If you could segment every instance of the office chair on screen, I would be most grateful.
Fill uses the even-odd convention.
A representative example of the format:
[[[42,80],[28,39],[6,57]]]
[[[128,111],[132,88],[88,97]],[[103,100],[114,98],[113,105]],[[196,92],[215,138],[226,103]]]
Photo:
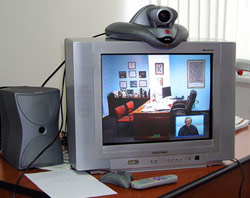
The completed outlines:
[[[132,128],[132,122],[134,121],[134,117],[132,116],[126,115],[126,109],[125,105],[121,105],[115,108],[116,116],[117,120],[116,118],[117,131],[119,136],[119,123],[127,123],[131,126],[129,127]]]
[[[127,109],[128,116],[132,116],[133,114],[134,106],[134,102],[132,101],[130,101],[125,104]]]
[[[174,115],[176,116],[181,115],[188,115],[192,114],[192,108],[194,103],[196,99],[197,93],[195,90],[191,90],[190,93],[190,94],[187,99],[188,100],[179,100],[178,102],[178,100],[174,102],[170,112]]]

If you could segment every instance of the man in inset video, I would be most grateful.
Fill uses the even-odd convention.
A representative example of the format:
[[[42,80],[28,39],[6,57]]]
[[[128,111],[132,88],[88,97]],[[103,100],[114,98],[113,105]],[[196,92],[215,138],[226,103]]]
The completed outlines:
[[[178,133],[178,136],[186,136],[195,135],[199,135],[198,131],[196,127],[197,126],[195,126],[191,124],[192,122],[192,118],[190,117],[186,117],[185,120],[185,125],[183,125],[180,129]]]

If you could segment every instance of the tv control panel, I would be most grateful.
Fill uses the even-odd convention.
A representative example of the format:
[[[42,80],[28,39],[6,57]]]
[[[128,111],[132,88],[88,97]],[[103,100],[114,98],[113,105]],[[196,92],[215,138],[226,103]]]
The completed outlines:
[[[125,169],[137,169],[139,168],[144,169],[151,168],[168,169],[172,169],[171,167],[181,166],[179,167],[181,168],[196,167],[202,167],[206,166],[206,157],[202,154],[188,154],[186,155],[175,155],[161,156],[149,157],[129,158],[115,159],[111,159],[111,168],[112,170]]]

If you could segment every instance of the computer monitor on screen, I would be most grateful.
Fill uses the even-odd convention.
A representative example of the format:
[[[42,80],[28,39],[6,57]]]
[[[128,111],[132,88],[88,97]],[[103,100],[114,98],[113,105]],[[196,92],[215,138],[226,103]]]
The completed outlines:
[[[71,166],[78,170],[109,169],[117,169],[136,170],[162,168],[166,169],[203,166],[220,163],[222,160],[234,158],[234,107],[235,83],[234,79],[235,53],[235,43],[230,42],[200,41],[193,41],[183,42],[173,49],[155,48],[144,42],[130,41],[123,41],[101,38],[83,38],[79,39],[65,39],[66,60],[67,100],[69,147],[69,154]],[[187,99],[192,89],[197,93],[196,99],[190,111],[184,111],[174,114],[173,103],[181,102],[177,98]],[[129,102],[133,104],[129,112],[126,104]],[[166,95],[171,95],[171,99],[164,99]]]
[[[172,96],[171,91],[171,87],[163,87],[162,90],[162,94],[163,98],[170,96]]]

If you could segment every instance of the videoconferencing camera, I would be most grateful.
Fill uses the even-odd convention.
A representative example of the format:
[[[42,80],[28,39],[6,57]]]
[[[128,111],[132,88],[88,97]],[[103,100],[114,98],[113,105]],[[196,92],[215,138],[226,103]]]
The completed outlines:
[[[113,23],[106,27],[105,31],[106,35],[110,38],[125,40],[145,41],[152,46],[158,48],[173,48],[177,46],[181,41],[186,41],[189,35],[188,30],[184,27],[178,24],[174,24],[179,14],[173,9],[168,7],[161,6],[149,5],[140,9],[132,18],[129,23],[123,22],[117,22]]]

